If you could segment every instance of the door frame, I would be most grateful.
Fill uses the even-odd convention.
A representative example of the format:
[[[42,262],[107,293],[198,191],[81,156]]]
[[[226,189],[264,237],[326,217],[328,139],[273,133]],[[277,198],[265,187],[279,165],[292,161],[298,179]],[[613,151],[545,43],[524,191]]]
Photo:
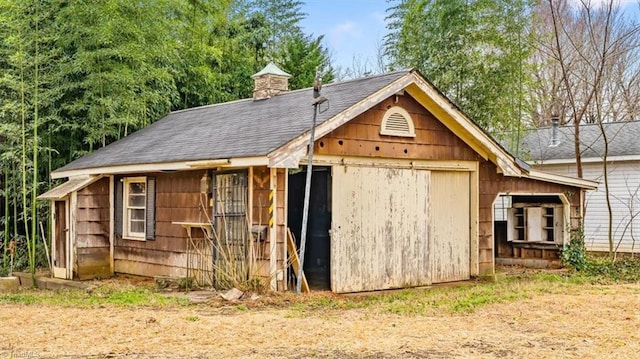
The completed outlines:
[[[72,279],[73,268],[72,267],[72,256],[70,232],[70,200],[68,196],[61,199],[58,199],[51,201],[51,208],[53,228],[51,232],[51,239],[52,253],[51,251],[52,275],[54,278],[67,279]],[[65,221],[65,229],[63,230],[65,234],[65,267],[56,267],[55,262],[57,251],[57,246],[58,238],[56,237],[57,227],[57,218],[56,203],[64,201]]]

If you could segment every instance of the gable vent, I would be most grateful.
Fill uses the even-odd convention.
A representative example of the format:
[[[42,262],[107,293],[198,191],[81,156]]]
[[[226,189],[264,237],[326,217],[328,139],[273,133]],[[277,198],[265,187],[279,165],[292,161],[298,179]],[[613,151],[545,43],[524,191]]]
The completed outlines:
[[[408,112],[402,108],[397,106],[394,106],[387,110],[382,120],[380,134],[383,135],[407,137],[415,137],[415,130],[413,122]]]

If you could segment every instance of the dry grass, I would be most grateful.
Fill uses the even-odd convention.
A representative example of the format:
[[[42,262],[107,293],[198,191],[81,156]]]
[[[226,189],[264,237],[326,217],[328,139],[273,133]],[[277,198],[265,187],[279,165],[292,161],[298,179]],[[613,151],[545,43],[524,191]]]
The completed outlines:
[[[27,303],[0,298],[0,357],[36,354],[30,357],[99,357],[211,358],[226,357],[259,358],[269,357],[438,358],[502,358],[506,357],[539,358],[620,358],[635,357],[640,350],[640,284],[601,285],[580,283],[561,276],[538,274],[524,279],[512,278],[493,283],[481,283],[476,285],[401,291],[363,296],[338,296],[328,293],[316,293],[303,297],[287,293],[263,295],[259,300],[230,303],[215,299],[206,304],[188,305],[180,301],[170,301],[163,304],[130,303],[99,298],[91,302],[71,305],[45,298]],[[95,289],[99,291],[118,293],[123,299],[136,289],[127,285],[119,293],[114,287],[119,283],[108,282],[109,290]],[[21,295],[39,296],[39,292],[27,291]]]

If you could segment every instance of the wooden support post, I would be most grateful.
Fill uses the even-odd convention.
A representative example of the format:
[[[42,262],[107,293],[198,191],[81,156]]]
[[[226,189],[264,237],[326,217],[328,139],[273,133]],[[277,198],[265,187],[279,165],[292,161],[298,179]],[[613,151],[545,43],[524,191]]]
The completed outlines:
[[[113,276],[115,272],[114,255],[115,243],[114,245],[115,237],[115,206],[114,201],[115,187],[114,176],[109,176],[109,246],[110,256],[109,260],[110,266],[110,274]]]
[[[274,291],[277,290],[277,225],[276,227],[277,219],[277,212],[276,208],[277,204],[277,168],[270,168],[270,182],[269,205],[269,217],[268,221],[269,225],[269,257],[270,289]]]

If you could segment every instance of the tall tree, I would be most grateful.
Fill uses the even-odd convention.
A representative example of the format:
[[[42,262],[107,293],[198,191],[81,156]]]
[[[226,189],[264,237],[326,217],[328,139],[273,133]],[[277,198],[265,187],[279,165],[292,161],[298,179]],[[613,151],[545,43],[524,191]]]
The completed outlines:
[[[440,89],[486,130],[496,134],[519,130],[522,116],[527,113],[524,93],[528,77],[526,62],[531,49],[528,34],[530,23],[529,0],[401,0],[390,8],[389,23],[390,32],[385,41],[386,51],[394,67],[417,67]]]
[[[282,60],[280,62],[283,69],[293,76],[289,81],[289,85],[291,89],[298,89],[312,86],[316,71],[322,72],[322,81],[329,84],[334,78],[334,72],[327,49],[322,46],[323,35],[315,38],[311,35],[307,36],[300,32],[288,39],[283,50]]]
[[[58,63],[60,74],[59,85],[65,89],[64,97],[61,102],[61,126],[87,145],[75,149],[73,157],[105,145],[147,125],[168,112],[176,93],[173,75],[177,56],[175,41],[172,30],[176,25],[171,14],[173,1],[134,2],[123,0],[73,1],[62,7],[57,15],[57,25],[60,32],[66,34],[58,39],[57,45],[63,53],[63,59]]]
[[[283,47],[289,38],[302,32],[300,22],[308,15],[301,10],[305,2],[298,0],[252,0],[249,4],[252,11],[260,14],[264,17],[266,24],[267,38],[265,42],[268,60],[274,60],[275,55],[282,52]]]
[[[640,114],[637,107],[638,97],[633,100],[628,100],[639,94],[638,83],[640,76],[640,23],[626,19],[616,1],[610,0],[598,5],[589,1],[583,1],[575,5],[548,0],[538,6],[537,13],[540,19],[537,29],[541,40],[538,44],[538,50],[543,56],[545,65],[550,64],[553,74],[554,82],[549,84],[545,93],[551,94],[553,110],[563,115],[564,122],[573,125],[577,177],[583,177],[581,151],[588,145],[582,142],[580,136],[580,125],[586,123],[597,123],[605,150],[601,155],[603,165],[602,169],[608,213],[608,235],[610,256],[614,258],[613,211],[609,190],[608,148],[610,140],[617,134],[607,131],[606,122],[631,120]],[[544,73],[548,68],[542,67],[540,71]],[[538,108],[543,108],[545,104],[540,104]]]

